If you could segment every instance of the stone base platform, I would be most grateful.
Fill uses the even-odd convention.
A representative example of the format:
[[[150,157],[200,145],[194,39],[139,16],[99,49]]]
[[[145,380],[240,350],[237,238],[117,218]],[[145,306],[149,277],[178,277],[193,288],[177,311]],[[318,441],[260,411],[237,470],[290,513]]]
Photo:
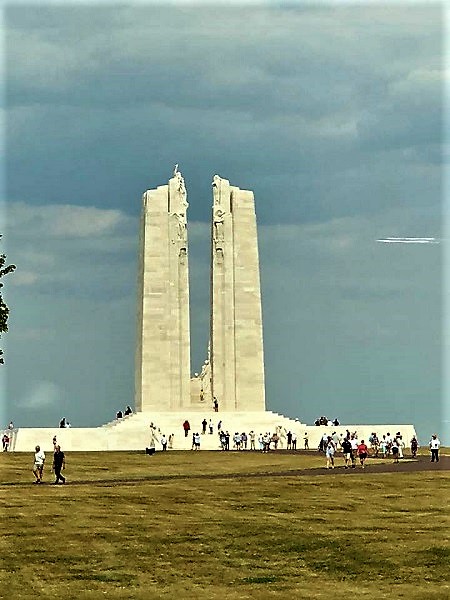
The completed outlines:
[[[410,440],[416,433],[413,425],[397,424],[367,425],[313,426],[309,426],[298,421],[270,411],[246,412],[216,412],[209,410],[201,412],[139,412],[96,428],[18,428],[14,434],[10,450],[18,452],[33,452],[37,444],[47,453],[53,450],[52,440],[54,435],[64,452],[81,451],[138,451],[150,446],[154,437],[156,450],[161,450],[160,440],[163,434],[168,438],[173,433],[173,450],[190,450],[192,446],[192,433],[202,433],[202,420],[213,421],[214,433],[209,435],[209,426],[206,434],[201,435],[201,450],[219,450],[218,423],[222,420],[222,429],[229,432],[232,439],[233,433],[254,431],[257,438],[260,433],[270,432],[272,434],[278,429],[280,433],[279,449],[286,449],[286,431],[295,431],[298,437],[297,448],[303,448],[305,433],[308,434],[310,450],[317,449],[321,436],[325,433],[331,434],[335,431],[345,435],[346,430],[357,431],[359,439],[367,440],[371,432],[376,432],[379,437],[389,432],[393,435],[400,431],[407,446]],[[185,437],[182,425],[187,418],[191,427],[188,437]]]

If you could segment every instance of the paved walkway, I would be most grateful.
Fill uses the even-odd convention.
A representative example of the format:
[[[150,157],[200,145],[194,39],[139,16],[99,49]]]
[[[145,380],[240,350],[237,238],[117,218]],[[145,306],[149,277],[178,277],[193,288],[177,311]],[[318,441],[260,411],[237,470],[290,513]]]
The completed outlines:
[[[328,469],[324,466],[301,469],[293,469],[278,471],[271,469],[267,471],[217,474],[188,474],[166,475],[151,475],[143,477],[130,478],[89,480],[69,480],[67,485],[90,485],[113,486],[119,484],[132,484],[147,481],[161,482],[173,480],[198,479],[228,479],[274,477],[317,476],[315,475],[329,476],[344,475],[344,476],[377,474],[398,472],[405,473],[450,471],[450,456],[441,455],[438,463],[431,463],[429,456],[420,456],[415,459],[407,458],[401,459],[399,463],[394,463],[392,459],[367,459],[366,468],[362,469],[358,462],[355,468],[344,469],[342,456],[338,455],[335,459],[336,463],[335,469]],[[9,482],[0,482],[0,487],[9,486],[26,486],[31,485],[35,482],[11,481]],[[47,485],[53,482],[53,477],[42,483]],[[297,451],[297,454],[306,454],[306,451]],[[155,460],[156,456],[150,460]],[[325,455],[323,459],[325,464]],[[280,451],[286,453],[288,451]]]

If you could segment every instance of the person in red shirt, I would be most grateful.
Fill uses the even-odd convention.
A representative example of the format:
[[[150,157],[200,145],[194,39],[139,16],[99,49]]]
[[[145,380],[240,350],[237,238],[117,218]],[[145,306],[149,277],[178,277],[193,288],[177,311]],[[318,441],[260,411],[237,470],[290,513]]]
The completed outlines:
[[[367,459],[368,453],[368,448],[364,442],[364,440],[361,440],[361,442],[357,447],[357,451],[360,461],[360,463],[363,469],[365,466],[365,460]]]

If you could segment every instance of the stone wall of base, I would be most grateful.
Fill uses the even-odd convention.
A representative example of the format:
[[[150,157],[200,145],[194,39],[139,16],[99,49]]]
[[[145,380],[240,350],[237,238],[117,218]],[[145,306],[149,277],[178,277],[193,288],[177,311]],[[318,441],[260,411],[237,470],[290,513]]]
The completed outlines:
[[[379,437],[388,433],[394,435],[400,431],[407,446],[416,431],[412,424],[379,424],[375,425],[345,424],[335,427],[324,427],[308,426],[298,421],[270,411],[248,412],[217,412],[206,410],[205,411],[164,413],[150,412],[140,412],[123,419],[95,428],[20,428],[16,431],[11,448],[12,452],[33,452],[37,444],[48,453],[53,451],[53,436],[57,435],[57,441],[64,452],[81,451],[133,451],[146,450],[154,437],[156,450],[161,450],[160,440],[163,434],[167,437],[173,433],[173,450],[190,450],[192,446],[192,434],[197,432],[201,434],[201,450],[219,450],[218,424],[220,420],[222,429],[228,430],[230,434],[253,431],[258,435],[267,432],[273,433],[278,429],[280,436],[280,449],[286,449],[286,431],[295,431],[298,439],[297,448],[302,449],[304,445],[304,435],[308,434],[310,450],[317,449],[321,436],[325,433],[331,434],[335,431],[345,435],[346,430],[358,432],[358,437],[367,441],[371,432],[376,432]],[[209,434],[209,425],[206,433],[202,434],[202,420],[213,423],[213,433]],[[191,427],[188,436],[184,436],[183,423],[187,419]]]

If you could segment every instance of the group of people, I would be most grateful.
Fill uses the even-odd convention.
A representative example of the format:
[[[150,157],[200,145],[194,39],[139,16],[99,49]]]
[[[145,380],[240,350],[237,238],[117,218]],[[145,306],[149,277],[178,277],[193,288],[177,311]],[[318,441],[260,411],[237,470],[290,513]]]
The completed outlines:
[[[217,424],[217,431],[219,439],[219,447],[223,450],[230,450],[230,445],[233,450],[260,450],[267,453],[270,449],[278,449],[279,445],[284,447],[289,450],[296,450],[298,437],[296,432],[287,430],[278,425],[274,433],[260,433],[258,438],[253,430],[248,433],[244,432],[236,432],[232,434],[224,428],[222,420],[219,420]],[[201,423],[201,434],[197,432],[192,434],[192,449],[196,450],[200,449],[201,439],[201,435],[213,435],[215,428],[212,418],[208,421],[205,417]],[[189,436],[191,429],[190,421],[186,419],[182,425],[185,437]],[[309,449],[308,433],[305,433],[304,444],[305,449]]]
[[[65,469],[65,455],[60,446],[56,440],[56,436],[53,437],[53,458],[51,471],[55,476],[54,484],[65,483],[67,479],[62,475],[61,471]],[[46,459],[45,453],[38,444],[35,448],[34,458],[33,473],[35,477],[35,484],[41,484],[43,480],[44,467]]]
[[[314,426],[338,426],[340,423],[338,419],[336,418],[333,420],[331,420],[325,416],[320,416],[322,417],[318,417],[314,422]]]
[[[337,451],[342,451],[344,459],[344,466],[346,469],[350,467],[355,468],[357,458],[364,469],[366,460],[370,455],[376,458],[380,456],[384,458],[392,456],[394,463],[398,463],[404,456],[404,450],[406,445],[400,432],[397,432],[393,437],[389,432],[380,438],[375,432],[371,433],[368,439],[368,446],[363,439],[359,442],[357,432],[351,433],[347,430],[346,435],[341,434],[339,435],[335,432],[331,435],[325,435],[321,438],[318,450],[324,452],[326,457],[326,468],[334,468],[334,457]],[[431,452],[431,462],[439,462],[439,455],[440,441],[437,434],[433,434],[429,443],[429,447]],[[417,438],[415,434],[410,441],[411,457],[416,458],[419,446]]]
[[[389,432],[379,437],[376,432],[372,432],[366,440],[359,440],[357,432],[351,432],[347,429],[345,433],[325,433],[321,436],[318,449],[326,455],[328,468],[334,467],[334,453],[342,452],[346,468],[355,467],[358,459],[363,468],[368,456],[385,458],[392,457],[395,463],[404,457],[406,444],[400,431],[393,435]],[[256,435],[255,431],[231,433],[223,427],[223,423],[220,419],[217,424],[217,432],[219,439],[219,448],[224,451],[235,450],[259,450],[264,453],[281,448],[289,450],[297,450],[299,441],[297,432],[288,430],[281,426],[277,426],[274,433],[267,432]],[[212,420],[204,418],[201,423],[201,432],[192,433],[192,450],[199,450],[201,445],[201,435],[214,435],[215,426]],[[433,463],[438,461],[440,442],[438,438],[434,433],[429,444]],[[412,459],[417,456],[419,443],[415,434],[410,440],[409,445]],[[161,443],[164,449],[171,448],[173,441],[173,433],[168,440],[163,436]],[[305,432],[300,444],[305,450],[309,450],[309,434]],[[185,437],[189,435],[191,428],[190,422],[186,419],[182,424]],[[326,417],[319,417],[319,424],[330,424]],[[336,426],[339,422],[336,418],[332,423]]]
[[[339,442],[333,439],[332,435],[328,435],[325,440],[323,437],[321,440],[322,449],[325,453],[326,459],[326,469],[335,469],[335,462],[334,460],[335,454],[338,450],[338,443],[343,454],[345,469],[356,467],[356,459],[358,458],[362,468],[365,469],[365,462],[369,454],[369,449],[365,442],[363,439],[359,442],[355,435],[347,435]]]
[[[117,420],[127,416],[131,415],[133,412],[132,408],[128,405],[123,412],[121,409],[116,412],[116,418]]]

